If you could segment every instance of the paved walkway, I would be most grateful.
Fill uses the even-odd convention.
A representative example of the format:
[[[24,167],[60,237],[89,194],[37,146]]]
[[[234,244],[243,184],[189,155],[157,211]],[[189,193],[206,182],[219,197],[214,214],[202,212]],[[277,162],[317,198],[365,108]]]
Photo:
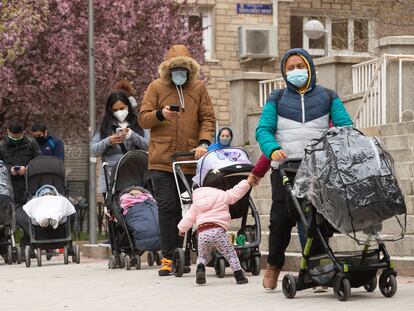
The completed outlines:
[[[328,293],[314,294],[309,290],[298,292],[295,299],[289,300],[284,297],[279,287],[275,292],[267,293],[261,289],[261,276],[248,276],[250,282],[245,285],[236,285],[229,268],[226,272],[226,278],[218,279],[210,267],[207,272],[207,285],[198,287],[195,283],[194,271],[180,278],[173,277],[157,277],[157,267],[148,267],[144,261],[141,271],[134,270],[128,271],[124,269],[108,270],[106,261],[83,258],[80,265],[73,264],[63,265],[63,258],[54,258],[49,262],[43,261],[43,267],[36,267],[36,260],[33,259],[31,268],[26,268],[24,264],[9,266],[0,261],[0,304],[2,310],[113,310],[149,310],[153,311],[218,310],[256,311],[277,310],[336,310],[393,310],[414,310],[414,278],[398,278],[398,291],[394,298],[384,298],[378,289],[373,293],[368,293],[362,289],[353,289],[351,297],[347,302],[338,302],[331,289]]]

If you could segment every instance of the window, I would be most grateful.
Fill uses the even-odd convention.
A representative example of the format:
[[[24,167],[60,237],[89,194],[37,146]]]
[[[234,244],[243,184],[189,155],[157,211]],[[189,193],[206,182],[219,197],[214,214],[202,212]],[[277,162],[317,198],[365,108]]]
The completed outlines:
[[[214,54],[213,28],[213,7],[198,7],[196,12],[190,12],[187,19],[187,25],[189,30],[199,30],[201,27],[203,30],[203,34],[202,39],[203,45],[205,49],[205,58],[208,60],[213,58]]]
[[[290,40],[292,48],[301,47],[306,49],[314,56],[324,56],[325,41],[325,37],[316,40],[312,40],[303,34],[303,25],[308,21],[312,19],[318,19],[324,26],[328,35],[328,41],[327,39],[329,55],[339,55],[366,54],[372,50],[371,45],[372,44],[369,39],[374,37],[372,31],[373,27],[370,26],[371,21],[365,20],[359,20],[339,18],[307,17],[297,16],[291,16],[290,23],[290,32],[291,36]]]

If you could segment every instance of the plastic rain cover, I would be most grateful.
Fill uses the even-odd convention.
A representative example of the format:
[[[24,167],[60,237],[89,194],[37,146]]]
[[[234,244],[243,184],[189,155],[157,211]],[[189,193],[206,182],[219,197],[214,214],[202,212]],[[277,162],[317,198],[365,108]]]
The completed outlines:
[[[4,226],[9,226],[14,232],[15,223],[15,219],[13,201],[13,190],[11,181],[7,166],[0,159],[0,229]]]
[[[193,178],[193,182],[197,185],[201,186],[205,176],[210,169],[219,169],[236,164],[251,164],[251,162],[246,151],[240,148],[225,148],[213,150],[209,152],[197,161],[196,175]]]
[[[0,195],[4,195],[9,197],[13,200],[13,190],[10,175],[7,167],[4,163],[4,162],[0,160]]]
[[[320,139],[312,141],[305,150],[305,156],[297,172],[294,185],[294,194],[302,198],[307,197],[321,215],[339,231],[346,234],[359,241],[356,232],[361,231],[362,236],[378,235],[382,228],[382,221],[387,220],[397,221],[402,231],[398,237],[402,239],[405,228],[405,218],[406,208],[403,196],[394,174],[392,157],[374,137],[366,137],[359,131],[351,127],[343,127],[341,128],[331,128]],[[396,240],[397,238],[382,238],[384,240]]]

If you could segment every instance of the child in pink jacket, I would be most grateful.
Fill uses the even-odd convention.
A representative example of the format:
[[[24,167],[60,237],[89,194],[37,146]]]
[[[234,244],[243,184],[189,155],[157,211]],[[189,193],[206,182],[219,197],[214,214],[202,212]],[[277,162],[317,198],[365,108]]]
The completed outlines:
[[[206,175],[203,182],[203,186],[197,189],[193,193],[193,203],[190,209],[178,225],[179,232],[182,237],[195,223],[197,225],[198,237],[198,252],[196,278],[196,284],[206,284],[205,271],[205,266],[209,262],[211,251],[214,248],[222,254],[229,264],[234,273],[237,284],[243,284],[249,282],[245,276],[234,248],[229,241],[226,232],[229,227],[231,218],[229,210],[229,206],[235,203],[245,195],[249,191],[250,187],[256,185],[253,175],[250,175],[247,180],[243,180],[231,189],[227,190],[229,188],[223,174],[217,169],[209,171]]]

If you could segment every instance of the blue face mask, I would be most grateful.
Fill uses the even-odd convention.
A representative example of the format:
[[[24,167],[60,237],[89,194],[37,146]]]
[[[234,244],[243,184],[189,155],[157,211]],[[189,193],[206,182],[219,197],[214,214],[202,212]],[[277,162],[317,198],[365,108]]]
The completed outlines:
[[[294,69],[294,70],[287,72],[287,80],[294,85],[299,88],[304,86],[308,79],[308,71],[305,69]]]
[[[187,79],[187,70],[175,70],[171,72],[171,74],[172,80],[175,85],[180,86],[186,83]]]

